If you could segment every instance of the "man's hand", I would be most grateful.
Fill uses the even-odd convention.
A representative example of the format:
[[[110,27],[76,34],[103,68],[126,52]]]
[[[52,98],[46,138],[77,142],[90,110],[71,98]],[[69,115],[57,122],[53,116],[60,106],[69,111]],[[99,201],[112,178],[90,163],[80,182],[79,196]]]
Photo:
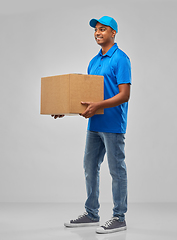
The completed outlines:
[[[50,115],[55,118],[53,119],[61,118],[65,116],[66,115]]]
[[[89,118],[93,116],[93,114],[94,116],[96,112],[99,108],[99,103],[97,102],[81,102],[82,105],[87,105],[87,106],[86,110],[80,115],[86,118]]]

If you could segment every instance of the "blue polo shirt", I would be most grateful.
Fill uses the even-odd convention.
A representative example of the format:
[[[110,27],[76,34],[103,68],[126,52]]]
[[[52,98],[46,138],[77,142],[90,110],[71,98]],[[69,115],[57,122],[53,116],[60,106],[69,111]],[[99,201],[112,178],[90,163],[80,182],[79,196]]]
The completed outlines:
[[[100,50],[98,54],[90,61],[88,68],[88,74],[95,75],[100,75],[104,76],[104,100],[108,99],[118,94],[119,90],[118,85],[121,84],[126,84],[131,83],[131,65],[130,60],[124,52],[118,48],[116,42],[109,50],[105,55],[102,55],[102,50]],[[93,131],[99,132],[122,133],[126,133],[127,122],[128,102],[126,102],[118,106],[110,108],[104,108],[104,114],[100,115],[95,115],[89,119],[88,126],[88,130]]]

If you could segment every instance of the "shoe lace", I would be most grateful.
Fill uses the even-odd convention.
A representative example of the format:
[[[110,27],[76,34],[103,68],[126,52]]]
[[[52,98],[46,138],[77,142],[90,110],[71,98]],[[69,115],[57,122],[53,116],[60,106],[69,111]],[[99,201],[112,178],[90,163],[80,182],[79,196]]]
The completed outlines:
[[[79,215],[77,219],[76,219],[72,221],[76,221],[86,216],[87,215],[89,214],[86,212],[85,212],[81,215]]]
[[[106,227],[106,228],[110,226],[117,220],[119,219],[116,217],[114,217],[106,222],[105,223],[104,227]]]

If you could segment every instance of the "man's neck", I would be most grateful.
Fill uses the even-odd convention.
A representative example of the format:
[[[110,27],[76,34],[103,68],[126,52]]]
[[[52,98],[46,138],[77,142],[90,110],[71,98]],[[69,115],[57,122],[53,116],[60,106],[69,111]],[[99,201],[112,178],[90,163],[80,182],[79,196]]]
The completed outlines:
[[[105,55],[114,44],[114,42],[110,43],[109,45],[103,46],[102,47],[102,55]]]

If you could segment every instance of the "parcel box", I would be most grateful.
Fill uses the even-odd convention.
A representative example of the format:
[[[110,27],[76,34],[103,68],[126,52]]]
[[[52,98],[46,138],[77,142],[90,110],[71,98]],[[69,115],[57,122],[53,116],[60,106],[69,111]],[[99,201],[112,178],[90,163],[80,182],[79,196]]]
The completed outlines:
[[[83,113],[87,106],[81,104],[81,101],[86,102],[93,102],[102,101],[104,98],[104,77],[96,75],[74,74],[67,74],[65,75],[61,75],[46,77],[41,77],[41,114],[57,115],[62,114],[78,114]],[[99,109],[95,114],[104,114],[104,109]]]

